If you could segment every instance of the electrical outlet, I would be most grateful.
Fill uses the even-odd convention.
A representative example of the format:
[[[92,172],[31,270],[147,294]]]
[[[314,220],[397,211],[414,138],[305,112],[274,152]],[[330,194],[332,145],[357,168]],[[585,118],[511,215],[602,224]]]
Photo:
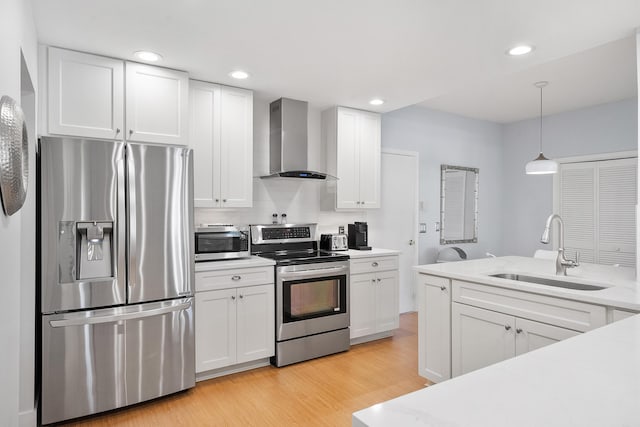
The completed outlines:
[[[427,233],[427,224],[425,223],[420,223],[419,226],[419,233],[423,234],[426,233]]]

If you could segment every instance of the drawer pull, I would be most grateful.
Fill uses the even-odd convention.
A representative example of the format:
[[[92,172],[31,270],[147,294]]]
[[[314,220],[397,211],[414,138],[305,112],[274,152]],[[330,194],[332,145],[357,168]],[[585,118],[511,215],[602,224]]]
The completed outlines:
[[[231,299],[234,300],[237,298],[235,296],[231,296]]]
[[[378,267],[378,263],[376,262],[372,262],[372,267]]]
[[[378,277],[377,282],[381,282],[381,279],[379,278]]]
[[[441,286],[440,288],[443,292],[444,290],[445,292],[446,288],[445,286]]]
[[[521,328],[517,328],[516,331],[517,334],[519,334],[523,332],[523,330]]]
[[[508,331],[512,328],[510,327],[512,326],[508,325],[503,326],[506,328],[504,329]]]
[[[243,299],[243,295],[241,293],[239,296],[240,299]]]
[[[237,275],[233,275],[231,279],[234,281],[238,281],[241,280],[241,276]]]

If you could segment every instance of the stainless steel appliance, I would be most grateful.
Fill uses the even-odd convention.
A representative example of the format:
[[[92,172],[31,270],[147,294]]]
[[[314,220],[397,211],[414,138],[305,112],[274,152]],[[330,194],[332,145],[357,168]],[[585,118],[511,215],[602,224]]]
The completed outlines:
[[[285,98],[281,98],[270,103],[270,135],[269,139],[270,153],[270,174],[260,178],[277,178],[318,179],[323,180],[328,178],[337,179],[325,173],[308,170],[307,158],[308,148],[308,131],[307,126],[308,102]]]
[[[46,424],[118,408],[195,386],[194,351],[193,295],[192,153],[188,148],[109,141],[45,137],[41,139],[39,160],[40,270],[41,340],[41,423]]]
[[[251,225],[252,253],[275,260],[276,306],[276,353],[270,362],[276,366],[282,366],[326,355],[348,350],[350,345],[349,323],[349,255],[325,251],[317,249],[316,224]]]
[[[195,234],[195,261],[198,262],[202,261],[250,257],[250,240],[249,236],[250,232],[248,226],[235,226],[227,224],[207,224],[197,228]]]
[[[348,224],[348,245],[349,249],[364,250],[371,250],[371,248],[368,244],[368,226],[366,222],[356,222],[353,224]]]
[[[322,250],[333,251],[339,251],[348,250],[347,234],[322,234],[320,240],[320,247]]]

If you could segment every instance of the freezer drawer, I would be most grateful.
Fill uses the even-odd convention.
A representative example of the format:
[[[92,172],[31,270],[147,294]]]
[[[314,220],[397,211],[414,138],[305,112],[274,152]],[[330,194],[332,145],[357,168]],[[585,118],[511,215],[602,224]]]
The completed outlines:
[[[194,329],[193,320],[193,297],[175,300],[74,313],[48,315],[42,316],[42,423],[46,424],[92,414],[144,401],[192,387],[195,383]]]

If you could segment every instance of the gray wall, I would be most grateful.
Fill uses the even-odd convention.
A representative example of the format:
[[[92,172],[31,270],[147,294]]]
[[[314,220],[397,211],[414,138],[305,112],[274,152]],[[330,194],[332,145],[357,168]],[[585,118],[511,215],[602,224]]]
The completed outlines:
[[[479,168],[480,185],[479,218],[479,236],[477,244],[459,244],[472,258],[483,257],[487,251],[501,255],[502,227],[502,130],[500,125],[486,121],[471,119],[416,106],[411,106],[382,115],[382,145],[385,147],[418,152],[420,157],[419,194],[421,205],[419,213],[420,222],[427,222],[427,234],[420,234],[419,247],[419,262],[422,264],[435,262],[439,249],[439,233],[434,230],[435,223],[439,221],[440,199],[440,164],[446,164]]]
[[[549,249],[551,248],[538,242],[546,219],[552,212],[553,179],[551,175],[543,176],[525,175],[524,170],[525,164],[537,156],[539,144],[539,118],[504,125],[502,139],[504,194],[501,202],[504,216],[502,249],[504,254],[532,256],[536,249]],[[550,158],[570,157],[593,154],[637,150],[638,146],[637,123],[637,111],[638,105],[635,98],[544,117],[543,126],[543,153]]]
[[[28,198],[23,208],[8,218],[0,208],[0,281],[4,303],[0,315],[0,333],[2,348],[0,352],[0,426],[35,425],[33,364],[34,314],[35,302],[34,298],[35,246],[34,232],[35,228],[35,166],[32,153],[29,168],[31,172],[28,190]],[[3,0],[0,15],[0,95],[7,95],[18,101],[29,99],[27,108],[33,118],[35,100],[29,96],[21,97],[21,50],[24,55],[25,65],[35,85],[37,73],[37,48],[36,33],[30,2],[21,0]],[[34,152],[34,132],[31,136],[30,152]],[[33,130],[35,120],[30,120],[29,129]]]
[[[532,256],[536,249],[550,248],[538,242],[546,217],[552,212],[553,198],[553,176],[527,176],[524,171],[525,164],[537,156],[539,139],[539,118],[502,125],[486,121],[470,119],[421,107],[413,106],[384,114],[382,124],[382,143],[384,147],[416,151],[420,154],[419,196],[421,201],[420,222],[427,222],[427,234],[421,234],[419,243],[420,263],[435,262],[439,248],[439,233],[434,231],[434,223],[439,221],[440,165],[447,164],[480,168],[479,238],[477,244],[459,245],[473,258],[485,256],[486,252],[502,255]],[[635,98],[544,117],[543,152],[550,158],[571,157],[592,154],[638,150],[638,134],[637,125],[638,103]]]

